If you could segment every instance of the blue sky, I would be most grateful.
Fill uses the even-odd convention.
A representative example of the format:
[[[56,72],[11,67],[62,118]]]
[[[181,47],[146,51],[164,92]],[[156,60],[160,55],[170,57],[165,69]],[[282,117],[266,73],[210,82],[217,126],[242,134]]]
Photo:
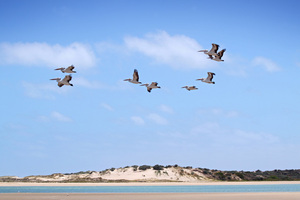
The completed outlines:
[[[299,84],[300,61],[299,18],[299,1],[213,1],[147,1],[64,1],[32,1],[0,0],[0,85],[2,89],[0,124],[0,175],[14,175],[21,176],[94,170],[98,171],[113,167],[121,167],[134,165],[177,164],[183,166],[202,167],[225,170],[255,170],[292,169],[299,168],[300,130],[299,121],[300,109],[298,105],[300,94]],[[77,68],[72,80],[74,87],[66,86],[59,88],[56,82],[48,79],[65,76],[54,68],[66,67],[72,64]],[[196,51],[211,48],[211,43],[218,43],[221,49],[226,48],[223,62],[208,60],[204,54]],[[156,80],[161,87],[148,93],[145,88],[122,80],[132,77],[134,68],[139,70],[140,81],[146,84]],[[215,73],[215,85],[202,83],[195,79],[206,77],[208,70]],[[188,91],[180,87],[193,84],[198,87],[198,91]]]

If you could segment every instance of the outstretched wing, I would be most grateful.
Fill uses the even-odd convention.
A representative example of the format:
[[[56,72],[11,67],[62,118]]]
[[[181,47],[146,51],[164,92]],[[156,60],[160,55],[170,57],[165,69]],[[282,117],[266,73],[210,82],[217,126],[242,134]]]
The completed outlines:
[[[218,49],[219,49],[219,45],[217,44],[212,43],[212,47],[211,51],[215,53],[217,53]]]
[[[218,55],[220,59],[221,59],[223,55],[226,50],[227,49],[222,49],[222,50],[218,52]]]
[[[68,82],[72,80],[72,76],[68,75],[66,75],[63,80],[64,81]]]
[[[215,74],[216,73],[208,72],[207,71],[208,75],[207,79],[210,81],[212,81],[213,77]]]
[[[150,86],[157,86],[159,84],[156,82],[152,82]]]
[[[138,83],[139,79],[138,70],[134,69],[133,77],[133,81],[137,81]]]
[[[67,69],[72,71],[75,67],[72,65],[67,68]]]

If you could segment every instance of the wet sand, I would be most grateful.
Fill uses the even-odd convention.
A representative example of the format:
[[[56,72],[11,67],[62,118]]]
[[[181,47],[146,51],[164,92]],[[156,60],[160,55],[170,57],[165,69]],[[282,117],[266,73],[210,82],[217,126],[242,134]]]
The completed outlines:
[[[30,193],[26,193],[0,194],[0,200],[300,200],[300,192],[277,192],[275,193],[141,193],[136,193],[110,194],[112,193],[106,194],[101,193],[93,194],[95,193],[79,194],[70,194],[60,193],[62,194],[54,193],[36,193],[32,194]]]

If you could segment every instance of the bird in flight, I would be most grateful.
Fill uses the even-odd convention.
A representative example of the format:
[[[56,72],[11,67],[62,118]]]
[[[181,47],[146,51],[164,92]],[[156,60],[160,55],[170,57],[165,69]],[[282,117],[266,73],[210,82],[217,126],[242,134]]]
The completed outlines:
[[[74,85],[69,82],[72,80],[72,76],[70,75],[66,75],[61,81],[61,78],[54,78],[49,80],[56,80],[58,82],[58,86],[61,87],[64,85],[67,85],[72,86]]]
[[[161,87],[157,85],[159,84],[156,82],[152,82],[149,86],[148,82],[147,84],[143,84],[139,86],[146,86],[147,87],[147,91],[150,93],[152,89],[159,88]]]
[[[139,78],[138,71],[137,69],[134,69],[133,78],[131,79],[124,79],[124,81],[126,81],[136,84],[141,84],[141,82],[139,82]]]
[[[212,81],[213,77],[215,74],[216,73],[208,72],[207,71],[208,75],[207,78],[203,78],[197,79],[195,80],[201,80],[203,82],[211,84],[215,84],[216,83]]]
[[[191,90],[195,90],[199,89],[195,86],[185,86],[181,88],[185,88],[189,91]]]
[[[75,68],[73,65],[70,66],[66,68],[61,67],[63,68],[58,68],[54,70],[60,70],[64,73],[75,73],[77,72],[72,70]]]

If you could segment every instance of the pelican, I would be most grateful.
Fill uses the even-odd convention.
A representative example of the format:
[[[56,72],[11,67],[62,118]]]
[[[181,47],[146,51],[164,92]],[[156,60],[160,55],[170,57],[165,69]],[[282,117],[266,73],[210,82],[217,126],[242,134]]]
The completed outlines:
[[[200,50],[197,52],[205,52],[203,53],[208,55],[210,59],[213,59],[213,56],[217,56],[217,53],[219,46],[220,45],[212,43],[212,47],[210,51],[206,50]]]
[[[152,82],[149,86],[148,82],[147,84],[143,84],[139,86],[146,86],[147,87],[147,91],[150,93],[152,89],[159,88],[161,87],[156,85],[158,85],[158,83],[156,82]]]
[[[70,75],[66,75],[62,81],[61,78],[54,78],[49,80],[56,80],[58,82],[58,86],[61,87],[64,85],[68,85],[73,86],[73,84],[69,83],[72,79],[72,76]]]
[[[226,50],[227,49],[222,49],[222,50],[218,52],[216,56],[213,58],[211,59],[213,60],[221,62],[219,61],[225,61],[221,59],[223,55]]]
[[[195,80],[201,80],[203,82],[211,84],[215,84],[215,82],[212,82],[213,77],[215,74],[216,73],[208,72],[207,71],[208,75],[207,78],[203,78],[197,79]]]
[[[64,67],[55,69],[56,70],[60,70],[64,73],[75,73],[77,72],[72,70],[75,68],[72,64],[71,66],[70,66],[67,68],[62,68]]]
[[[139,82],[139,78],[138,71],[135,69],[134,68],[133,79],[126,79],[123,81],[128,81],[135,84],[141,84],[141,82]]]
[[[185,86],[181,88],[185,88],[189,91],[191,90],[195,90],[199,89],[195,87],[197,86]]]

